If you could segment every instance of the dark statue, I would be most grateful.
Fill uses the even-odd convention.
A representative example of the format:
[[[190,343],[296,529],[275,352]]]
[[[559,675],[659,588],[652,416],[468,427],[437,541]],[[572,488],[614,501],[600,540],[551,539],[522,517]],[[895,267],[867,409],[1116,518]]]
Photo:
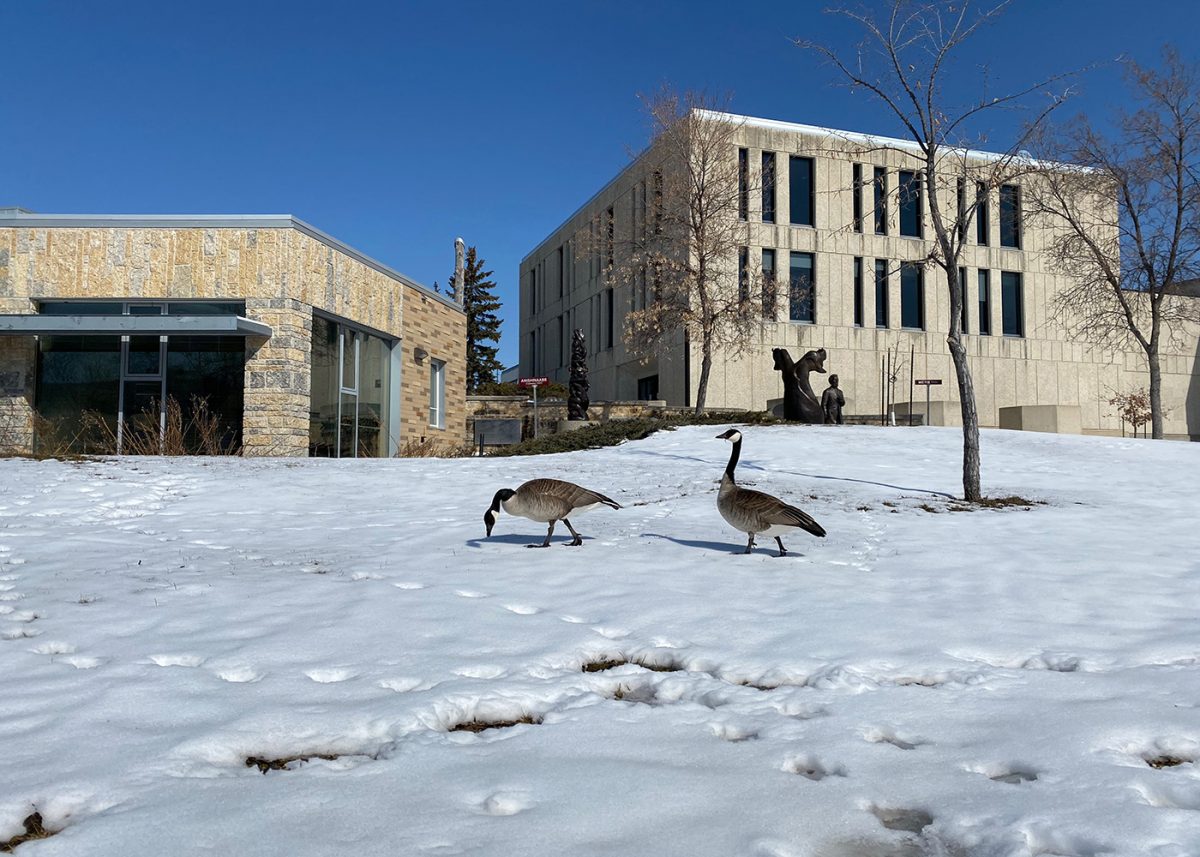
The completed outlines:
[[[784,385],[784,419],[792,421],[798,421],[811,424],[820,424],[824,422],[825,415],[820,401],[811,389],[808,377],[811,372],[825,373],[824,363],[826,359],[826,352],[823,348],[806,352],[798,362],[793,361],[788,350],[783,348],[773,348],[774,370],[781,372]]]
[[[587,411],[590,403],[588,394],[589,390],[587,356],[584,333],[583,329],[573,329],[570,371],[568,407],[568,420],[588,420]]]
[[[829,387],[824,391],[821,401],[825,424],[844,424],[843,409],[845,405],[845,395],[839,388],[839,379],[837,374],[830,374],[829,379]]]

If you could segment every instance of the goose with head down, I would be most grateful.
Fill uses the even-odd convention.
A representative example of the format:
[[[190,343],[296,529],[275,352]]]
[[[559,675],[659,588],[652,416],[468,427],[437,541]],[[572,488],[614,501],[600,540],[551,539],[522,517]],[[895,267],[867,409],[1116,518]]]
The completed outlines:
[[[787,552],[780,537],[800,529],[818,537],[825,537],[826,531],[807,513],[769,494],[739,487],[734,476],[740,454],[742,433],[731,428],[716,438],[732,441],[731,455],[720,485],[717,504],[722,517],[733,527],[749,535],[745,553],[750,553],[754,547],[756,534],[774,537],[779,547],[779,556],[785,556]]]
[[[618,510],[621,506],[606,496],[569,482],[552,479],[534,479],[524,483],[515,490],[506,488],[497,491],[490,506],[484,516],[487,537],[491,535],[501,508],[509,514],[548,524],[548,531],[544,542],[526,547],[548,547],[557,521],[564,521],[573,538],[566,546],[582,546],[582,538],[569,521],[568,516],[580,514],[602,504]]]

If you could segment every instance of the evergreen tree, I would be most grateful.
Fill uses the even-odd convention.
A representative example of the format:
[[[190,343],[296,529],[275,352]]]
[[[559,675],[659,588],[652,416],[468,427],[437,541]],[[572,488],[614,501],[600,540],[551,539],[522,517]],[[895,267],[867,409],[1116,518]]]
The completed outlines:
[[[470,246],[465,252],[463,305],[467,318],[467,337],[466,350],[467,372],[467,393],[475,393],[482,385],[496,382],[497,373],[504,367],[497,358],[501,321],[497,314],[501,304],[493,292],[497,284],[490,279],[492,272],[483,269],[484,262],[477,255],[475,246]],[[450,282],[455,282],[452,274]]]

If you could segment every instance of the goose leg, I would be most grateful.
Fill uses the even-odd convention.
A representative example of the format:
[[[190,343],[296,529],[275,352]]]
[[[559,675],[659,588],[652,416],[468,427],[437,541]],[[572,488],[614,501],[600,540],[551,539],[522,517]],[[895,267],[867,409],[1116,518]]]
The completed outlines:
[[[782,542],[780,537],[776,536],[775,539],[779,547],[779,554],[776,556],[782,557],[787,555],[787,552]]]
[[[754,533],[750,533],[748,541],[746,548],[743,553],[746,554],[750,554],[755,546],[755,538]]]
[[[564,544],[564,546],[581,546],[583,543],[581,537],[573,528],[568,519],[564,518],[563,523],[567,526],[573,537],[572,541]]]
[[[540,544],[532,544],[526,545],[526,547],[533,548],[545,548],[550,546],[550,541],[554,531],[555,525],[555,521],[550,521],[548,527],[548,531],[544,542]]]

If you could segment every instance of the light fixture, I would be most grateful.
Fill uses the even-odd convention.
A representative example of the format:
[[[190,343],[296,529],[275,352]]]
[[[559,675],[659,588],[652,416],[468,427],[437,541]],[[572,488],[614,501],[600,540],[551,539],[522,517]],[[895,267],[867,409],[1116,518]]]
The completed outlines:
[[[429,352],[424,348],[420,346],[416,346],[414,349],[414,358],[418,364],[422,363],[429,355]]]

